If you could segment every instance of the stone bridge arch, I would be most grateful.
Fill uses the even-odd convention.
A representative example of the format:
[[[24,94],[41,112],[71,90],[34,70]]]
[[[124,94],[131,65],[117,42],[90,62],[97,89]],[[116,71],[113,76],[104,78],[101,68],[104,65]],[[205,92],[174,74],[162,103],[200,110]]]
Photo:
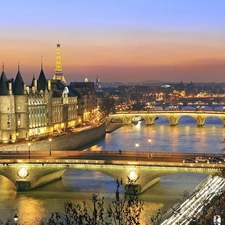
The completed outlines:
[[[0,165],[0,175],[1,175],[9,179],[15,186],[18,191],[26,191],[51,182],[53,181],[61,178],[66,169],[66,168],[65,164],[62,168],[60,165],[56,165],[58,166],[53,165],[46,167],[46,164],[37,164],[39,165],[31,164],[6,164],[8,163]],[[28,173],[26,177],[20,177],[19,172],[20,168],[24,168],[26,169]]]
[[[109,117],[108,125],[110,123],[124,123],[123,118],[122,120],[121,116],[115,116],[113,117]]]
[[[148,114],[144,116],[143,117],[144,121],[145,120],[146,125],[154,125],[156,118],[161,117],[165,118],[167,119],[169,124],[171,125],[169,126],[176,126],[178,123],[180,117],[182,117],[182,116],[168,114],[164,113],[166,114],[158,114],[160,115],[154,114]]]
[[[195,117],[192,115],[181,115],[180,117],[179,115],[178,121],[178,125],[180,121],[183,117],[188,117],[194,120],[197,125],[197,122],[196,117]]]
[[[144,120],[146,125],[154,125],[156,118],[158,118],[159,116],[155,115],[147,114],[143,116],[142,116]],[[170,122],[168,117],[163,115],[159,115],[161,116],[159,117],[163,117],[167,119],[168,121],[169,122]]]
[[[183,165],[179,164],[178,166],[167,166],[135,165],[127,165],[116,164],[112,162],[107,164],[91,164],[86,163],[78,164],[76,163],[70,164],[12,164],[4,165],[0,166],[0,174],[6,177],[14,183],[17,190],[20,191],[28,191],[34,188],[51,182],[56,180],[61,179],[65,171],[69,168],[73,169],[77,169],[97,171],[105,174],[111,177],[116,180],[122,181],[122,185],[126,188],[128,187],[128,177],[136,187],[140,194],[156,183],[160,180],[160,177],[172,174],[179,173],[200,173],[204,174],[213,175],[223,176],[223,168],[219,167],[209,167],[201,166],[199,167],[187,164]],[[20,168],[26,168],[29,174],[25,177],[21,177],[17,174]]]
[[[184,117],[188,117],[193,119],[198,126],[198,122],[195,116],[191,115],[182,115],[178,117],[177,125],[178,123],[179,125],[180,119],[182,119]]]
[[[206,118],[213,117],[220,118],[223,122],[224,127],[225,125],[225,114],[224,112],[210,111],[205,111],[207,110],[201,111],[194,111],[177,110],[173,111],[167,110],[162,110],[158,111],[150,111],[130,112],[113,114],[109,116],[107,120],[107,124],[109,124],[113,117],[117,117],[120,118],[123,124],[131,124],[132,122],[132,118],[136,116],[141,116],[145,121],[146,125],[153,125],[156,117],[160,117],[161,116],[166,117],[169,121],[170,125],[173,126],[177,125],[180,118],[184,116],[189,116],[195,119],[197,124],[197,126],[203,126],[205,122]]]
[[[215,118],[217,118],[221,120],[223,124],[224,127],[225,125],[225,115],[223,116],[219,115],[217,116],[211,115],[201,114],[197,114],[192,116],[197,122],[197,126],[204,126],[206,119],[214,117]]]
[[[209,116],[205,118],[204,123],[205,125],[206,120],[209,118],[213,118],[217,119],[217,120],[222,122],[223,125],[225,121],[225,117],[224,119],[220,117],[210,116]]]
[[[15,183],[18,177],[17,176],[17,170],[16,172],[15,168],[10,167],[10,169],[6,164],[0,167],[0,175],[4,176],[6,178],[10,181],[15,185]]]
[[[172,167],[164,166],[166,167],[158,166],[143,166],[135,165],[131,166],[117,165],[106,165],[102,166],[96,165],[91,168],[89,167],[84,166],[83,169],[88,170],[92,170],[100,172],[105,174],[111,177],[116,180],[122,181],[122,185],[123,185],[125,189],[129,186],[127,182],[129,177],[132,181],[133,179],[133,184],[136,185],[138,192],[141,193],[145,191],[152,186],[158,182],[159,182],[160,178],[160,177],[178,173],[197,173],[201,174],[214,175],[223,176],[223,169],[219,168],[212,168],[196,167],[194,168],[189,166],[185,167]],[[81,169],[83,168],[78,168]]]
[[[159,181],[161,177],[178,173],[194,173],[210,175],[215,175],[223,177],[223,169],[218,169],[220,168],[215,169],[209,168],[196,168],[188,167],[190,168],[170,167],[162,167],[161,166],[160,171],[158,167],[154,168],[152,168],[151,173],[152,174],[147,173],[143,173],[141,184],[142,184],[140,193],[145,191],[150,187]]]

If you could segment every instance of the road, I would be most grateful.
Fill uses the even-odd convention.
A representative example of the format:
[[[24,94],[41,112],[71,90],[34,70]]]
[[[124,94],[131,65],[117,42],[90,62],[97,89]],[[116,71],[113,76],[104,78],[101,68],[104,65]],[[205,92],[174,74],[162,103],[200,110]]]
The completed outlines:
[[[206,181],[204,181],[198,190],[194,190],[194,191],[185,201],[180,204],[173,206],[171,210],[167,212],[167,218],[160,224],[163,225],[178,225],[176,224],[182,225],[186,225],[190,224],[191,221],[197,221],[197,220],[203,213],[207,213],[205,211],[209,209],[208,205],[213,203],[212,202],[213,198],[217,197],[222,194],[223,189],[225,184],[225,180],[223,178],[216,176],[212,176],[214,177],[209,176]]]
[[[213,155],[222,156],[217,154],[211,154],[189,153],[181,153],[159,152],[143,152],[125,151],[121,152],[109,151],[77,151],[72,150],[68,151],[29,151],[22,151],[18,152],[14,151],[9,152],[7,151],[0,151],[0,162],[4,162],[6,160],[24,160],[28,159],[39,160],[47,160],[50,162],[54,162],[57,160],[97,160],[114,161],[112,160],[123,161],[136,162],[138,161],[143,163],[150,162],[179,163],[183,163],[183,159],[188,158],[194,158],[197,156],[203,156],[207,158]],[[199,163],[191,163],[194,164],[201,164]],[[189,162],[185,164],[190,164]]]

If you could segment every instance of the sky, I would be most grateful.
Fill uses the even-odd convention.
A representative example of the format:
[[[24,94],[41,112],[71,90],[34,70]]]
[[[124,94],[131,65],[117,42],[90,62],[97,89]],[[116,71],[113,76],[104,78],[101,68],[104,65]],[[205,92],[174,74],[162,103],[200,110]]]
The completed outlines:
[[[54,74],[56,59],[56,45],[59,41],[61,47],[62,69],[67,82],[76,81],[80,82],[86,78],[94,82],[98,76],[102,82],[139,82],[147,80],[157,80],[171,82],[225,82],[225,0],[219,0],[85,0],[1,0],[0,27],[0,61],[4,67],[7,78],[15,78],[19,64],[22,77],[27,84],[31,83],[33,76],[38,79],[42,61],[45,74],[47,79],[51,79]]]

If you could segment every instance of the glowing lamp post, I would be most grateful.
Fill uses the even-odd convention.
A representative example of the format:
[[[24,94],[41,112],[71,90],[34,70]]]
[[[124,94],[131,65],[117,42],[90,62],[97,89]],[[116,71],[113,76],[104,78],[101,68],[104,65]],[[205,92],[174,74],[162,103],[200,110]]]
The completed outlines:
[[[51,143],[52,139],[50,137],[49,139],[49,146],[50,150],[49,154],[51,157]]]
[[[16,133],[16,143],[20,142],[19,141],[18,139],[19,133]],[[16,151],[18,151],[18,145],[16,145]]]
[[[148,142],[149,148],[149,152],[148,157],[150,157],[150,149],[151,139],[149,137]]]
[[[17,225],[18,218],[17,214],[15,214],[14,219],[15,224]]]
[[[138,160],[138,151],[139,143],[137,141],[135,145],[136,146],[137,152],[137,162]]]

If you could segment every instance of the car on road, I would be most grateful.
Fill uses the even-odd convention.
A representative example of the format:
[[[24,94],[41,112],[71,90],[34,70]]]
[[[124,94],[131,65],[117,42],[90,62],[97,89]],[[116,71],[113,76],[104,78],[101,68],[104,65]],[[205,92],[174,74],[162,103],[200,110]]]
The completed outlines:
[[[195,163],[195,158],[185,158],[183,161],[183,163]]]
[[[195,162],[198,163],[209,163],[209,159],[206,158],[201,156],[197,156],[199,157],[195,157]]]
[[[224,162],[223,158],[215,156],[211,157],[209,159],[210,164],[211,163],[220,163],[218,164],[224,163]]]
[[[213,157],[222,162],[225,162],[225,158],[217,156],[215,156]]]

